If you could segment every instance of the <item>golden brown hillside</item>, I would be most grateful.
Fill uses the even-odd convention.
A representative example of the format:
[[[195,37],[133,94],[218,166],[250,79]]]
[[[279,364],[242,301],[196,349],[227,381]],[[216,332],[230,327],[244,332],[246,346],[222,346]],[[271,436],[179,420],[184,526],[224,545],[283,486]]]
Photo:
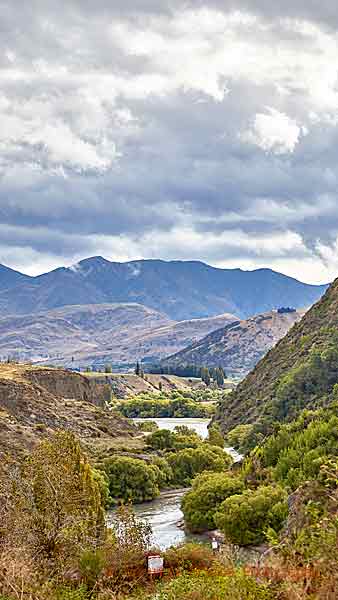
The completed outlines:
[[[21,453],[35,445],[40,438],[60,429],[65,429],[76,433],[89,452],[97,454],[117,444],[122,440],[132,439],[136,434],[134,428],[123,418],[108,410],[104,405],[110,398],[110,386],[99,384],[79,374],[64,370],[13,364],[0,364],[0,452]]]

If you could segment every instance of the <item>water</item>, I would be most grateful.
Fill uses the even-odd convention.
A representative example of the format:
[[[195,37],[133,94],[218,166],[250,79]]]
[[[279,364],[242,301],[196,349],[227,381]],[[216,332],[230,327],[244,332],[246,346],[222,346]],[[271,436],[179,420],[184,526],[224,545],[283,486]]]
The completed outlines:
[[[180,425],[184,425],[194,430],[204,439],[206,439],[208,435],[208,426],[210,422],[210,419],[196,418],[149,418],[151,419],[143,418],[136,418],[132,420],[136,423],[151,421],[155,422],[159,428],[163,429],[167,429],[173,431],[175,427]],[[234,462],[238,462],[242,459],[242,455],[240,455],[234,448],[228,447],[224,450],[233,458]]]
[[[136,423],[151,421],[156,423],[160,429],[167,429],[173,431],[176,426],[184,425],[196,431],[201,437],[205,439],[208,434],[208,425],[211,419],[195,418],[149,418],[151,419],[143,418],[136,418],[132,420]]]
[[[180,508],[181,501],[183,496],[187,490],[178,489],[164,492],[156,499],[150,502],[135,505],[134,509],[137,516],[148,521],[152,528],[153,534],[152,538],[153,544],[163,550],[173,545],[176,545],[190,539],[207,539],[202,536],[190,535],[181,527],[183,519],[183,514]],[[171,431],[178,425],[185,425],[194,430],[205,439],[208,434],[208,425],[210,421],[208,419],[170,418],[160,418],[156,419],[134,419],[134,422],[155,421],[160,428],[164,428]],[[235,461],[240,460],[241,456],[232,448],[228,448],[224,450],[232,455]]]

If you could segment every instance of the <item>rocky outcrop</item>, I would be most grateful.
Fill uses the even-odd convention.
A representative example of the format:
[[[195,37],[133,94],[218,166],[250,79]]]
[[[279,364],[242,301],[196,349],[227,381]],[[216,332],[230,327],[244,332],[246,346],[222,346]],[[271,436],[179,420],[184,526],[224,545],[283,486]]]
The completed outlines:
[[[82,400],[103,408],[110,399],[111,393],[109,384],[103,381],[99,382],[95,380],[91,380],[77,373],[62,369],[53,369],[49,368],[41,369],[34,368],[25,370],[25,377],[34,384],[41,386],[51,394],[68,399]]]

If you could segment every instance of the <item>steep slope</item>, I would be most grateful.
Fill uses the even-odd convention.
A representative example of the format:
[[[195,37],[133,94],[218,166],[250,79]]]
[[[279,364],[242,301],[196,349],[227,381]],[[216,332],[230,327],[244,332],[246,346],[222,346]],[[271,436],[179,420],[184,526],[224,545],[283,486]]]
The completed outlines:
[[[242,376],[248,373],[267,352],[285,335],[294,324],[299,321],[304,313],[299,311],[281,314],[276,311],[270,311],[242,321],[236,321],[209,334],[185,349],[161,361],[162,366],[182,366],[192,364],[214,367],[222,366],[227,373],[233,376]]]
[[[178,261],[144,260],[121,263],[110,262],[101,257],[94,257],[82,261],[70,268],[62,268],[21,283],[10,289],[0,289],[0,309],[3,314],[20,314],[38,312],[72,304],[124,303],[135,302],[165,313],[174,320],[183,320],[208,317],[228,312],[235,314],[242,318],[270,310],[281,305],[291,305],[297,308],[313,304],[323,293],[327,286],[312,286],[268,269],[261,269],[249,272],[238,269],[218,269],[197,261]]]
[[[23,284],[27,284],[32,278],[19,272],[0,264],[0,291],[8,290],[18,285]]]
[[[295,324],[289,332],[258,364],[255,368],[234,391],[220,404],[216,418],[225,433],[239,424],[254,424],[256,429],[264,432],[270,429],[275,421],[283,421],[293,419],[304,408],[312,409],[329,404],[338,397],[338,388],[334,388],[338,381],[338,280],[336,280],[319,302],[308,311],[299,323]]]
[[[110,399],[110,385],[100,385],[78,374],[63,370],[36,368],[26,365],[0,364],[0,457],[2,452],[9,452],[13,454],[19,454],[31,447],[41,438],[59,429],[65,429],[75,432],[86,448],[93,454],[113,446],[119,437],[127,440],[136,436],[136,431],[126,420],[106,409],[104,403]]]
[[[127,304],[109,304],[69,306],[54,310],[30,315],[17,315],[0,318],[0,355],[5,361],[8,355],[18,360],[29,360],[41,363],[45,361],[64,366],[103,365],[106,361],[116,364],[131,363],[150,357],[157,362],[161,357],[178,350],[209,332],[236,319],[234,315],[227,314],[205,319],[180,322],[171,321],[166,315],[136,303]]]

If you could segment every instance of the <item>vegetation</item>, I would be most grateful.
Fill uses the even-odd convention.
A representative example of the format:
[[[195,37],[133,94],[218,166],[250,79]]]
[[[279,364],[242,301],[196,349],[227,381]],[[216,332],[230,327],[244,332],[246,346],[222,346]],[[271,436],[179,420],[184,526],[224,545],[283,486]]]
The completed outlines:
[[[279,487],[273,486],[261,486],[256,490],[246,490],[240,494],[235,494],[228,497],[221,505],[215,515],[215,523],[225,534],[228,539],[233,543],[240,545],[247,545],[258,544],[266,540],[266,533],[269,529],[273,529],[275,533],[280,530],[287,516],[287,496],[286,491]]]
[[[324,408],[335,402],[337,392],[335,387],[338,383],[338,280],[329,289],[321,300],[307,312],[301,321],[294,326],[286,336],[260,362],[252,373],[227,397],[221,398],[216,413],[216,418],[222,429],[227,435],[239,425],[251,425],[252,429],[247,431],[248,435],[243,441],[245,448],[252,448],[268,435],[273,434],[276,421],[283,422],[292,421],[306,408]]]
[[[158,496],[160,492],[159,487],[159,482],[161,479],[161,475],[159,467],[153,464],[148,464],[142,460],[129,457],[117,455],[105,460],[104,467],[109,483],[109,492],[111,497],[116,503],[127,502],[137,503],[151,500]]]
[[[167,458],[169,464],[173,472],[173,480],[176,485],[185,486],[189,486],[197,475],[205,471],[224,471],[231,465],[232,461],[231,457],[218,447],[206,444],[193,448],[187,448],[174,453],[170,453]]]
[[[218,371],[219,384],[223,386],[226,375],[222,367],[214,369],[209,369],[202,365],[199,366],[194,364],[182,365],[151,365],[149,371],[154,374],[173,375],[182,377],[195,378],[201,378],[206,384],[204,377],[207,371],[210,379],[217,380],[217,376],[213,372]]]
[[[240,570],[234,574],[230,575],[216,574],[212,572],[198,572],[193,574],[185,573],[167,583],[162,586],[156,595],[156,600],[270,600],[274,597],[266,584],[257,583],[253,577],[246,575]],[[147,596],[150,600],[155,600],[155,595]]]
[[[241,493],[244,489],[244,482],[240,477],[236,477],[228,473],[219,472],[221,473],[204,473],[196,477],[193,482],[192,490],[185,495],[182,502],[182,510],[184,514],[185,524],[191,531],[196,532],[215,529],[216,527],[215,517],[216,511],[224,500],[229,497]]]
[[[159,418],[164,417],[169,418],[173,417],[178,418],[194,418],[210,418],[214,412],[214,408],[212,404],[206,402],[202,402],[193,392],[175,392],[167,393],[159,391],[151,393],[150,392],[144,393],[123,401],[113,403],[114,408],[123,415],[129,418]]]

